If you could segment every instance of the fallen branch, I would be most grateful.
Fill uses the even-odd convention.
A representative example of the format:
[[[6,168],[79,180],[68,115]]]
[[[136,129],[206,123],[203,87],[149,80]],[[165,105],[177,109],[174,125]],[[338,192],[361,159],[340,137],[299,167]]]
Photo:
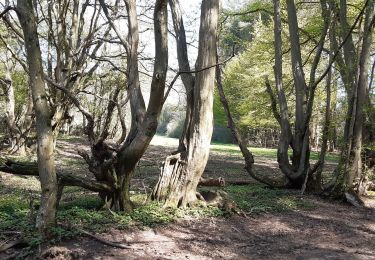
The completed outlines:
[[[57,176],[63,186],[76,186],[80,187],[96,192],[112,192],[113,188],[108,183],[92,180],[67,173],[62,172],[58,172]],[[13,174],[31,176],[39,176],[37,163],[31,162],[33,163],[27,162],[18,162],[8,159],[0,158],[0,171],[1,171]]]
[[[215,178],[211,178],[205,179],[206,178],[201,178],[198,185],[201,186],[217,186],[221,187],[226,185],[226,181],[221,177],[220,177],[216,179]]]
[[[87,236],[92,238],[105,245],[106,245],[118,248],[125,249],[131,249],[131,247],[123,244],[121,243],[110,241],[104,239],[100,237],[90,233],[84,230],[77,228],[76,228],[79,232]]]
[[[220,187],[228,185],[248,185],[256,183],[252,180],[225,180],[224,178],[220,177],[218,178],[202,178],[200,179],[199,186],[218,186]]]

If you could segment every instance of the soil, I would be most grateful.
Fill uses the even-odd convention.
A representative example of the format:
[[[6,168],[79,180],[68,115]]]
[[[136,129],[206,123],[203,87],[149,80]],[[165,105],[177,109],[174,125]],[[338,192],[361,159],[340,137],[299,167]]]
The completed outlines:
[[[57,246],[48,249],[42,254],[44,259],[375,259],[375,212],[374,207],[362,208],[356,208],[342,203],[324,200],[313,196],[305,196],[318,207],[311,210],[297,210],[279,213],[241,216],[235,215],[229,217],[211,218],[206,217],[181,219],[171,224],[149,228],[132,227],[126,230],[111,229],[104,233],[94,235],[106,240],[121,243],[129,248],[123,249],[105,245],[90,237],[84,236],[63,242]],[[174,141],[156,138],[139,164],[133,182],[133,187],[140,190],[149,189],[156,182],[159,172],[158,164],[162,162],[166,154],[172,151],[176,145]],[[243,168],[243,161],[240,154],[230,154],[222,152],[212,152],[204,177],[223,177],[227,179],[251,179]],[[82,141],[70,141],[60,142],[58,152],[62,157],[77,160],[76,150],[86,148]],[[275,176],[280,176],[275,160],[264,158],[256,158],[255,171]],[[84,175],[88,174],[85,167],[78,165],[75,171]],[[2,180],[17,186],[9,175],[3,175]],[[68,162],[59,164],[59,169],[68,169],[73,166]],[[328,165],[326,170],[331,171],[335,165]],[[0,258],[8,256],[3,254]],[[374,202],[370,199],[369,204]]]
[[[316,210],[302,211],[274,214],[267,214],[246,218],[239,216],[233,216],[229,218],[215,218],[185,219],[165,226],[144,230],[136,229],[123,231],[111,230],[99,236],[109,240],[120,242],[129,246],[129,249],[119,249],[107,246],[85,237],[81,240],[71,241],[62,245],[72,251],[76,252],[86,259],[375,259],[375,211],[363,209],[359,210],[348,206],[320,201],[314,201],[320,205]]]

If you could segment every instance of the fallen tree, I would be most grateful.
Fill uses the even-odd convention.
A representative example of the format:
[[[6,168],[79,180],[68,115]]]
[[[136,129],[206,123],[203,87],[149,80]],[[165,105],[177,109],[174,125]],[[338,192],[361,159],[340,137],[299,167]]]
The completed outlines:
[[[110,192],[113,188],[110,183],[98,181],[74,175],[70,173],[62,172],[56,172],[57,176],[59,189],[60,191],[65,186],[75,186],[80,187],[96,192]],[[38,166],[36,162],[21,162],[17,161],[7,158],[0,158],[0,171],[12,174],[39,177]]]

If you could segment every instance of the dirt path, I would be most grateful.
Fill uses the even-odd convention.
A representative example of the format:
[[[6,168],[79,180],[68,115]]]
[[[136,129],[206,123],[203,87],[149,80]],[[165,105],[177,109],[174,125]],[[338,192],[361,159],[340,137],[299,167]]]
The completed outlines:
[[[130,249],[119,249],[107,246],[88,238],[67,242],[62,245],[85,259],[375,259],[375,212],[371,210],[359,210],[343,205],[324,202],[314,199],[319,206],[316,210],[298,211],[279,214],[266,214],[246,218],[238,216],[226,218],[185,219],[172,224],[147,230],[134,229],[123,231],[111,230],[99,236],[109,240],[121,242],[128,245]]]

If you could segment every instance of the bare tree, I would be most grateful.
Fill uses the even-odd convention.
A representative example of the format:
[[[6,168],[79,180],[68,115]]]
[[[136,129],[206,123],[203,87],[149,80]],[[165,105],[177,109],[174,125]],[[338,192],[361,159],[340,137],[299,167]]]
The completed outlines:
[[[124,1],[127,10],[128,34],[126,41],[123,37],[119,37],[127,53],[127,62],[126,79],[128,97],[123,102],[119,102],[118,98],[123,87],[118,83],[108,101],[103,123],[95,121],[93,114],[89,111],[74,92],[64,82],[56,82],[47,75],[43,75],[41,66],[39,71],[50,86],[60,91],[84,116],[87,122],[86,131],[91,146],[91,154],[81,153],[89,166],[89,170],[95,175],[95,180],[84,178],[64,172],[57,172],[58,184],[58,198],[60,197],[64,186],[79,186],[99,193],[108,206],[115,210],[130,211],[133,207],[129,193],[131,179],[136,166],[149,144],[156,131],[157,125],[163,102],[168,64],[167,23],[167,0],[157,0],[154,7],[154,21],[155,51],[154,72],[152,77],[150,99],[146,108],[140,85],[138,65],[139,60],[138,45],[138,20],[135,0]],[[117,146],[110,145],[106,140],[109,134],[109,124],[112,118],[114,109],[117,108],[120,116],[122,107],[128,98],[130,102],[132,121],[131,129],[123,142],[124,131]],[[9,160],[5,160],[0,167],[2,171],[21,174],[36,175],[38,170],[31,165],[25,165]],[[103,10],[107,17],[112,29],[117,33],[117,29],[109,16],[107,7],[102,0]],[[127,129],[122,117],[121,122],[123,130]],[[51,188],[49,192],[55,192]],[[92,93],[97,97],[97,93]],[[98,122],[101,126],[97,127]]]
[[[287,103],[282,80],[282,57],[281,24],[280,1],[274,0],[274,7],[275,49],[275,76],[277,99],[268,81],[266,81],[267,90],[271,97],[273,112],[281,128],[281,132],[277,154],[279,166],[281,170],[289,180],[288,186],[295,188],[302,188],[305,180],[310,174],[309,181],[312,176],[309,159],[310,155],[310,134],[309,127],[313,106],[316,87],[327,73],[324,73],[316,80],[316,73],[321,57],[330,21],[330,14],[325,0],[321,0],[320,3],[324,23],[316,49],[316,53],[311,66],[309,82],[307,83],[305,76],[301,53],[297,14],[296,8],[294,0],[287,0],[288,25],[290,38],[293,78],[294,87],[296,95],[294,129],[292,130]],[[290,146],[293,152],[290,163],[288,152]]]

